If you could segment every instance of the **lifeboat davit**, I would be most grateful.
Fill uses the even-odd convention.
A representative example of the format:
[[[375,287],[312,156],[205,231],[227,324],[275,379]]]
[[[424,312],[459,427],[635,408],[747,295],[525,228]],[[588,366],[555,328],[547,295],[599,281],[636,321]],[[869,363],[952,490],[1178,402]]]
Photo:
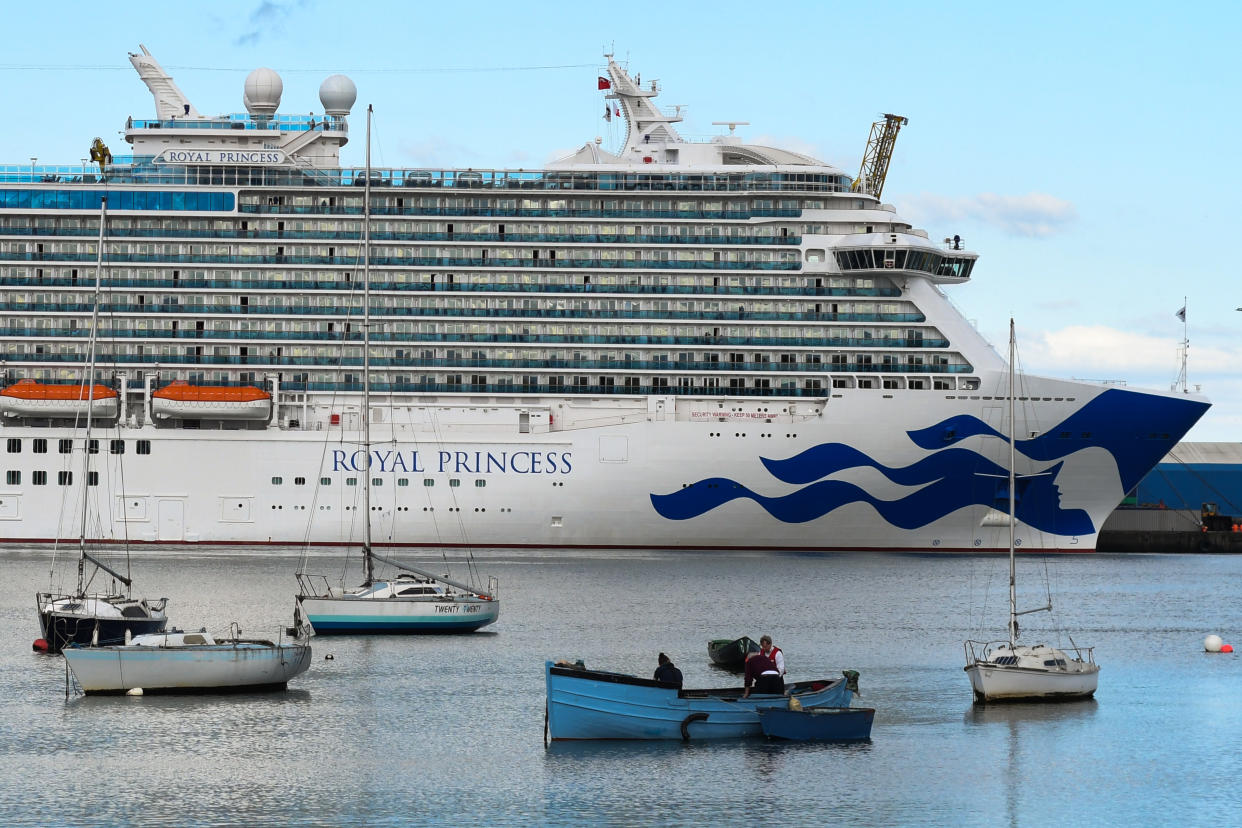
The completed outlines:
[[[271,410],[271,396],[268,392],[253,386],[201,386],[191,385],[183,381],[175,381],[152,393],[152,414],[155,418],[241,420],[267,420]]]
[[[51,384],[39,383],[32,379],[24,379],[0,391],[0,413],[8,417],[40,417],[59,418],[85,416],[89,406],[93,417],[104,418],[116,418],[118,410],[118,394],[114,389],[101,385],[88,386],[81,384]]]

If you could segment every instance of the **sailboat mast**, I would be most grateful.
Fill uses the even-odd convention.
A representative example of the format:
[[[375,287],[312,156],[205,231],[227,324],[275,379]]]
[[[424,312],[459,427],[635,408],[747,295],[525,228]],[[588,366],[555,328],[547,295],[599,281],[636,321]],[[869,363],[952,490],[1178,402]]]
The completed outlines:
[[[107,199],[105,195],[101,200],[100,222],[91,324],[86,365],[84,376],[87,404],[83,450],[81,500],[77,594],[84,595],[85,589],[86,537],[88,526],[89,483],[90,473],[90,451],[95,383],[94,378],[96,358],[98,323],[104,249]]]
[[[366,143],[363,222],[363,395],[362,416],[364,449],[366,458],[364,491],[365,525],[364,563],[365,582],[368,586],[373,582],[374,566],[372,555],[371,511],[371,456],[369,343],[370,319],[369,278],[371,179],[371,134],[372,106],[368,103]]]
[[[1016,457],[1015,444],[1015,407],[1016,403],[1015,380],[1015,339],[1014,322],[1011,317],[1009,336],[1009,410],[1008,414],[1009,448],[1008,479],[1009,511],[1009,596],[1010,607],[1009,634],[1011,649],[1017,638],[1015,543],[1015,525],[1016,521],[1015,510],[1015,461]]]

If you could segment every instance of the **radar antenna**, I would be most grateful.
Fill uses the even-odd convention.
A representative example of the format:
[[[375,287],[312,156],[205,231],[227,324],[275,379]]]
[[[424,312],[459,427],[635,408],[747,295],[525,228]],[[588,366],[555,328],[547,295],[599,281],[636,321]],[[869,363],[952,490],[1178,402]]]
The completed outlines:
[[[863,192],[879,199],[884,185],[897,135],[901,127],[908,124],[908,119],[900,115],[884,114],[884,120],[873,123],[862,162],[859,175],[850,188],[852,192]]]

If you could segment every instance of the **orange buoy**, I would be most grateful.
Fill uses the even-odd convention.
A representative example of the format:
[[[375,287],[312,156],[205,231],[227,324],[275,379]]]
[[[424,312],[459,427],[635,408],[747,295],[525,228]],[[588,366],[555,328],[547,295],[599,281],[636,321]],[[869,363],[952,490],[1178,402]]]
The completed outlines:
[[[33,651],[46,653],[49,649],[49,644],[44,638],[38,638],[33,641],[32,647]]]
[[[1232,653],[1233,649],[1232,645],[1228,644],[1223,644],[1220,649],[1220,653]]]

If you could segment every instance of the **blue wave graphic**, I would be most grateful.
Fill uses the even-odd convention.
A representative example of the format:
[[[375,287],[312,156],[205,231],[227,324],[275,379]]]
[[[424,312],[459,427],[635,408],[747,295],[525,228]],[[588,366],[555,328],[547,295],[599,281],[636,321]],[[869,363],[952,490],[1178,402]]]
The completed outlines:
[[[869,503],[888,523],[903,529],[920,528],[965,506],[982,505],[1008,512],[1007,470],[972,450],[950,447],[972,436],[1006,437],[976,417],[961,414],[906,435],[916,446],[936,452],[902,468],[887,467],[855,448],[841,443],[821,444],[785,460],[759,459],[776,480],[804,487],[781,497],[766,497],[728,478],[707,478],[671,494],[650,496],[656,512],[667,519],[682,520],[697,517],[735,499],[751,499],[783,523],[802,523],[814,520],[844,505],[857,502]],[[1032,461],[1060,461],[1042,473],[1017,480],[1014,509],[1019,520],[1037,529],[1060,535],[1090,534],[1097,531],[1088,514],[1082,509],[1062,509],[1056,480],[1066,456],[1090,447],[1102,448],[1114,456],[1124,491],[1129,491],[1206,411],[1206,403],[1112,389],[1098,395],[1061,423],[1033,439],[1016,441],[1014,448]],[[820,479],[842,470],[870,466],[898,485],[923,487],[908,496],[892,501],[881,500],[853,483]]]

